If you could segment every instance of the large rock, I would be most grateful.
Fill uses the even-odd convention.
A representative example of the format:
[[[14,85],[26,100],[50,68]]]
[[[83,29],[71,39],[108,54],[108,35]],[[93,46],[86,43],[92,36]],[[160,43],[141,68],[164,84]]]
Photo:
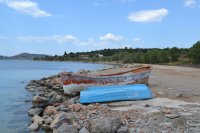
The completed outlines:
[[[73,116],[69,113],[62,112],[62,113],[56,115],[55,118],[50,125],[51,128],[54,129],[52,128],[57,128],[63,124],[64,123],[70,124],[69,125],[73,123]]]
[[[44,121],[45,120],[41,117],[37,115],[34,115],[33,119],[32,117],[33,123],[38,123],[38,125],[42,125]]]
[[[49,117],[45,119],[44,122],[46,125],[50,125],[50,123],[54,120],[50,117]]]
[[[48,115],[56,114],[57,110],[54,106],[47,106],[44,111],[44,113],[46,113]]]
[[[38,123],[33,123],[28,127],[30,131],[35,131],[39,128]]]
[[[63,101],[63,97],[60,95],[57,94],[53,96],[50,100],[51,103],[55,103],[59,102],[59,103]]]
[[[36,86],[32,84],[30,84],[25,87],[25,88],[30,91],[34,91],[37,90]]]
[[[69,103],[72,104],[79,103],[79,101],[80,97],[78,96],[74,97],[73,97],[69,99]]]
[[[39,96],[35,96],[32,101],[33,107],[44,107],[48,105],[48,99],[44,97]]]
[[[41,108],[31,108],[28,112],[29,117],[30,116],[38,115],[44,110]]]
[[[84,127],[78,132],[81,133],[91,133]]]
[[[63,123],[60,127],[56,129],[57,133],[78,133],[78,129],[75,127],[71,125],[66,124],[68,123]],[[54,129],[54,131],[55,131],[55,130]]]
[[[127,133],[128,131],[128,127],[122,126],[117,130],[117,133]]]
[[[49,125],[44,124],[40,127],[46,131],[50,131],[51,129]]]
[[[93,124],[92,124],[91,128],[91,132],[94,133],[115,133],[121,124],[121,122],[120,118],[105,118],[107,119],[103,119],[99,120]]]
[[[44,96],[48,97],[52,97],[58,94],[54,91],[52,91],[48,93]]]
[[[66,107],[65,109],[65,104],[64,106],[63,104],[59,106],[59,110],[65,112],[67,112],[68,111]]]

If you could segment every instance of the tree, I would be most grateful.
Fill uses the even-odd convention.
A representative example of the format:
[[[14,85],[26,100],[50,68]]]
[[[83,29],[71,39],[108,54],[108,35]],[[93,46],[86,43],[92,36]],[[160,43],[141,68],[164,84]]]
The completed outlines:
[[[189,52],[189,56],[191,60],[192,58],[192,62],[195,64],[200,64],[200,41],[198,41],[198,42],[194,44],[192,48],[190,48]]]
[[[66,57],[67,57],[67,55],[66,51],[65,51],[63,56]]]
[[[180,50],[176,47],[171,48],[169,49],[169,53],[171,60],[171,62],[175,62],[179,60],[178,59],[180,56]]]
[[[125,53],[122,60],[124,64],[125,63],[133,63],[133,54],[129,53]]]
[[[161,50],[159,52],[159,63],[169,63],[170,59],[169,53],[167,51]]]
[[[148,54],[150,63],[153,64],[159,63],[159,50],[155,49],[148,52]]]

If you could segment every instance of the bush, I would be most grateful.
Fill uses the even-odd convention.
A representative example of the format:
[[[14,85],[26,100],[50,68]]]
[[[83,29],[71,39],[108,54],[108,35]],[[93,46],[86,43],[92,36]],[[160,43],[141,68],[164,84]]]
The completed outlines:
[[[189,56],[193,63],[196,64],[200,64],[200,41],[199,41],[195,44],[194,44],[192,48],[190,48],[189,52]]]

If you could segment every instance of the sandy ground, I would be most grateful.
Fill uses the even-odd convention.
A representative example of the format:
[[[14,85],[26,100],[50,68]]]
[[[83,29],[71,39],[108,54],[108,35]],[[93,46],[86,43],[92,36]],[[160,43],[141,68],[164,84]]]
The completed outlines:
[[[183,100],[189,102],[199,102],[200,104],[200,68],[193,68],[174,66],[169,66],[157,65],[153,65],[153,69],[150,76],[149,83],[150,86],[154,92],[155,95],[159,97],[167,97],[171,99],[176,99]]]

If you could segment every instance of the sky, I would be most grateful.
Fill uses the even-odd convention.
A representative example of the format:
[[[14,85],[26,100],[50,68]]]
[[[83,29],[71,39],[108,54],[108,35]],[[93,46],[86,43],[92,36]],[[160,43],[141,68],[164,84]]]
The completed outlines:
[[[0,55],[12,56],[23,52],[54,55],[63,55],[64,51],[69,52],[76,52],[89,51],[110,48],[122,48],[126,47],[139,48],[164,48],[169,47],[190,48],[195,43],[200,40],[200,0],[0,0]]]

